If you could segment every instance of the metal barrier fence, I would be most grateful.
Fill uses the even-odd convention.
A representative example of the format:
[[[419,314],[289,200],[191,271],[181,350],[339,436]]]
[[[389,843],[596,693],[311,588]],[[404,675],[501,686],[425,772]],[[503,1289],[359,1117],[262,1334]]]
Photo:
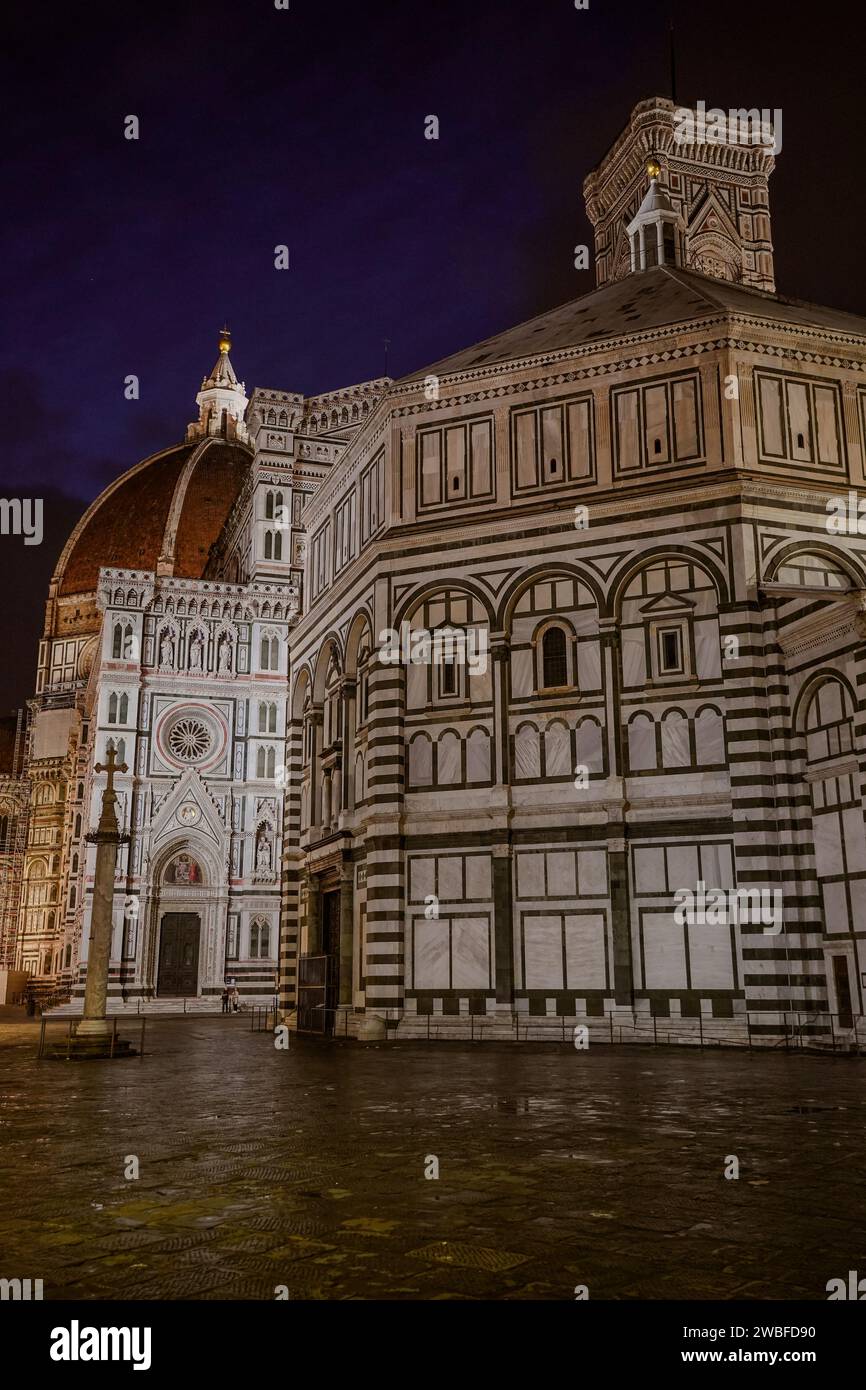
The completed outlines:
[[[603,1019],[532,1018],[517,1011],[492,1018],[479,1015],[405,1015],[401,1021],[385,1020],[385,1041],[425,1042],[430,1041],[556,1043],[578,1047],[587,1044],[669,1046],[690,1046],[698,1049],[725,1048],[754,1051],[804,1051],[843,1056],[866,1055],[866,1015],[842,1019],[838,1014],[782,1012],[771,1023],[765,1015],[751,1012],[731,1019],[680,1018],[610,1015]],[[299,1009],[282,1012],[275,1002],[264,1006],[247,1005],[251,1032],[272,1032],[281,1021],[302,1036],[327,1039],[348,1039],[357,1035],[358,1017],[347,1008],[322,1010],[327,1015],[315,1029],[291,1028],[291,1019],[302,1022]],[[52,1056],[71,1055],[79,1018],[50,1019],[43,1016],[39,1024],[38,1060],[44,1057],[50,1041]],[[163,1023],[183,1020],[184,1014],[133,1014],[110,1017],[109,1056],[113,1056],[119,1027],[126,1032],[136,1025],[139,1060],[143,1056],[148,1017]]]
[[[535,1018],[517,1012],[491,1019],[481,1016],[416,1015],[409,1021],[405,1018],[398,1027],[401,1039],[443,1041],[449,1040],[539,1042],[556,1042],[577,1045],[576,1029],[585,1029],[586,1041],[611,1045],[688,1046],[703,1048],[737,1048],[741,1050],[809,1050],[850,1055],[866,1055],[866,1016],[841,1019],[838,1014],[779,1011],[778,1021],[767,1022],[767,1015],[751,1012],[728,1019],[610,1015],[605,1018]]]
[[[43,1016],[40,1023],[37,1053],[37,1060],[44,1060],[49,1044],[53,1060],[63,1056],[64,1042],[66,1059],[72,1060],[75,1037],[80,1018],[51,1020]],[[109,1059],[113,1058],[118,1045],[118,1022],[127,1022],[116,1017],[110,1020],[111,1028],[109,1043]],[[136,1019],[139,1029],[137,1055],[139,1060],[143,1060],[147,1015]],[[48,1032],[49,1028],[60,1042],[53,1042]]]
[[[720,1048],[828,1052],[843,1055],[866,1055],[866,1016],[841,1019],[837,1014],[780,1011],[770,1022],[767,1015],[750,1012],[727,1019],[610,1014],[603,1018],[532,1017],[516,1011],[491,1018],[483,1015],[406,1015],[399,1021],[385,1020],[385,1041],[554,1042],[577,1046],[584,1041],[611,1045],[690,1046],[699,1049]],[[310,1027],[306,1012],[298,1011],[298,1033],[309,1037],[348,1038],[357,1035],[357,1023],[350,1027],[351,1009],[326,1009],[321,1005]],[[576,1029],[586,1029],[578,1041]]]

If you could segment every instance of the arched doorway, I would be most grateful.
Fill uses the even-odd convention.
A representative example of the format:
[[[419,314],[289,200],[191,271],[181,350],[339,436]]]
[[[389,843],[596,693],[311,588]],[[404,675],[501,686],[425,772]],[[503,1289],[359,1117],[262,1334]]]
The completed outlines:
[[[159,927],[156,978],[156,994],[160,997],[193,997],[199,994],[202,918],[199,901],[204,878],[201,862],[192,852],[184,848],[172,856],[164,868],[160,888],[158,921]]]

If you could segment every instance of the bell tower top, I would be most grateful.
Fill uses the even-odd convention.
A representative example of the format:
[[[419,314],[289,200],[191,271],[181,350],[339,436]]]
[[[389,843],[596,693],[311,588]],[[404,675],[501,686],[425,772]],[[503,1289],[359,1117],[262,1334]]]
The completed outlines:
[[[705,274],[774,293],[775,287],[768,192],[768,181],[781,145],[781,114],[755,110],[708,110],[702,101],[696,108],[677,106],[669,98],[654,97],[635,106],[628,124],[583,185],[587,213],[594,229],[596,274],[598,288],[642,268],[639,243],[649,246],[646,229],[651,221],[659,228],[667,226],[668,253],[659,258]],[[646,173],[650,174],[650,191],[646,191]]]
[[[219,356],[209,376],[203,379],[201,388],[196,397],[196,402],[199,408],[199,420],[188,425],[186,439],[190,441],[210,435],[249,443],[249,437],[244,417],[248,404],[244,384],[238,381],[230,359],[231,333],[224,325],[218,338]]]

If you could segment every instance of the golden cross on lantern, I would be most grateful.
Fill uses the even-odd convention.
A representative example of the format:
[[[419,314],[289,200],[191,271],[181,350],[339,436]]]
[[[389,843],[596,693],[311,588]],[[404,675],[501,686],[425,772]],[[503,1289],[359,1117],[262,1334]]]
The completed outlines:
[[[109,740],[106,750],[107,764],[96,763],[93,770],[98,773],[106,771],[108,775],[107,784],[107,791],[112,794],[114,790],[114,776],[115,770],[124,773],[129,769],[126,763],[116,764],[116,750],[114,742]]]

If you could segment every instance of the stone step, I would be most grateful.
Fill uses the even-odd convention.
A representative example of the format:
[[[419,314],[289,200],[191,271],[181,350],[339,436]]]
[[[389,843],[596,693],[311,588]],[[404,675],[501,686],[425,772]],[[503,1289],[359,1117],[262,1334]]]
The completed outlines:
[[[106,1008],[106,1017],[135,1017],[143,1015],[207,1015],[221,1013],[221,1002],[219,998],[198,997],[184,1000],[168,998],[145,1000],[129,1000],[109,999]],[[83,1013],[83,999],[77,998],[55,1008],[45,1011],[45,1016],[52,1019],[81,1017]]]

